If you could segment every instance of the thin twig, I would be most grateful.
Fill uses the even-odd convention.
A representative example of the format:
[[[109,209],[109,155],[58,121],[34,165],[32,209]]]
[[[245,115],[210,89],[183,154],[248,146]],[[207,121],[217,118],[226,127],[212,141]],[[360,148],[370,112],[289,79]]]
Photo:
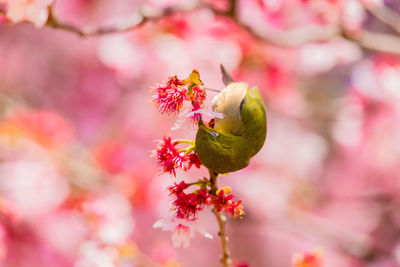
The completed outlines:
[[[228,238],[225,233],[225,227],[226,217],[221,214],[218,211],[216,205],[214,205],[213,210],[213,212],[218,222],[219,228],[218,237],[219,235],[222,251],[221,262],[224,267],[229,267],[229,266],[231,262],[230,254],[227,243],[228,242]],[[217,178],[218,174],[213,172],[214,171],[209,170],[210,175],[211,193],[215,195],[218,189],[217,182]]]

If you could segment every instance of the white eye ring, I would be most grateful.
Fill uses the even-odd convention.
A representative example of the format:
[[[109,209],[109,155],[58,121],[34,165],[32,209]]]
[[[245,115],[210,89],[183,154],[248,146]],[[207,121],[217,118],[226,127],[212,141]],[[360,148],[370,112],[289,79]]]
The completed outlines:
[[[208,131],[213,137],[217,138],[219,135],[219,133],[212,131]]]

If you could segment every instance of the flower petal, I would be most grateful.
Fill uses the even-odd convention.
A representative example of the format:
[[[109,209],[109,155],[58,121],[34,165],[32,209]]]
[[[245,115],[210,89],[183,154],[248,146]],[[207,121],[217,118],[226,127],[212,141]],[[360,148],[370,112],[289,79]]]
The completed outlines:
[[[225,114],[216,112],[206,109],[199,109],[194,111],[193,111],[187,114],[185,117],[191,117],[195,115],[196,114],[202,114],[210,116],[210,117],[223,119]]]

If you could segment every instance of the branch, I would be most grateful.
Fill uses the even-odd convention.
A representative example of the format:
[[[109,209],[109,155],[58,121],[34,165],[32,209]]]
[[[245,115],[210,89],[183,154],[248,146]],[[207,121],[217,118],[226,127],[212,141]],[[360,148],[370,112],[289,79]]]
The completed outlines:
[[[372,32],[364,30],[358,37],[354,36],[344,36],[348,39],[356,43],[363,48],[379,52],[395,54],[400,55],[400,37],[388,34],[382,33]]]
[[[288,30],[277,30],[270,27],[266,26],[261,29],[256,29],[246,24],[239,19],[237,7],[237,0],[230,0],[230,6],[228,10],[224,11],[217,10],[210,6],[200,2],[191,7],[186,7],[178,6],[166,8],[157,12],[149,12],[143,9],[134,14],[123,24],[111,26],[105,26],[97,28],[82,28],[69,24],[61,22],[54,16],[53,8],[49,6],[49,17],[46,25],[53,28],[68,31],[76,34],[82,37],[96,36],[101,35],[127,32],[138,28],[148,22],[153,21],[157,21],[169,15],[179,12],[188,12],[197,10],[203,8],[207,8],[217,16],[219,16],[231,19],[240,29],[254,37],[257,41],[268,44],[287,47],[297,46],[312,42],[316,42],[329,41],[338,37],[342,37],[353,42],[363,48],[373,51],[400,55],[400,36],[363,30],[358,34],[350,33],[343,29],[342,25],[336,25],[320,26],[314,25]],[[376,7],[365,6],[370,12],[395,30],[400,32],[400,15],[386,7],[374,8]]]
[[[236,17],[237,15],[237,1],[235,0],[230,0],[229,7],[230,8],[226,11],[226,15],[230,16],[231,17]]]
[[[314,25],[291,30],[279,31],[271,31],[257,32],[248,26],[236,21],[237,24],[251,34],[257,39],[263,42],[280,46],[292,47],[301,45],[312,42],[316,42],[329,41],[338,37],[342,37],[357,44],[360,47],[378,52],[397,54],[400,55],[400,37],[394,35],[363,30],[358,35],[347,32],[339,27],[335,26],[318,26]],[[400,19],[399,21],[399,27],[400,25]]]
[[[253,35],[254,37],[260,41],[276,45],[289,47],[302,45],[310,42],[327,41],[334,39],[336,37],[340,36],[341,33],[338,27],[334,26],[319,26],[313,25],[305,27],[298,28],[290,30],[277,30],[269,29],[265,27],[262,32],[251,28],[251,27],[241,22],[237,19],[234,19],[235,22],[239,27]]]
[[[124,24],[111,26],[105,26],[98,28],[80,28],[76,26],[58,21],[54,14],[52,7],[49,7],[49,17],[46,26],[71,32],[83,37],[102,35],[126,32],[138,28],[147,22],[152,21],[157,21],[166,16],[179,12],[184,12],[193,11],[202,8],[207,8],[212,11],[215,15],[232,19],[238,27],[244,31],[249,33],[259,41],[282,46],[297,46],[305,43],[319,41],[328,41],[341,34],[337,27],[327,26],[323,27],[319,26],[312,26],[290,30],[279,31],[272,29],[263,28],[263,31],[257,31],[240,21],[237,12],[237,0],[231,0],[229,9],[225,11],[216,10],[210,6],[200,3],[192,8],[172,7],[159,11],[157,15],[152,15],[146,14],[143,10],[136,13],[126,22]]]
[[[225,233],[225,227],[226,217],[220,214],[217,210],[216,205],[214,205],[213,210],[213,212],[218,222],[219,228],[218,237],[219,235],[222,251],[221,262],[224,267],[229,267],[229,266],[231,262],[230,253],[227,245],[228,239],[228,238]],[[218,174],[213,172],[214,171],[209,170],[210,175],[211,191],[211,193],[215,196],[218,189],[217,184],[217,178]]]
[[[367,10],[374,16],[390,27],[398,33],[400,33],[400,14],[399,14],[385,5],[380,6],[376,6],[365,4],[364,3],[364,8]]]
[[[277,30],[266,25],[259,29],[255,29],[240,20],[239,15],[237,12],[237,0],[230,0],[230,8],[225,11],[216,10],[210,6],[208,6],[215,15],[230,18],[242,30],[250,34],[257,40],[264,43],[290,47],[293,46],[298,46],[306,43],[320,41],[328,41],[340,35],[340,27],[336,26],[320,26],[314,25],[288,30]]]
[[[130,31],[138,28],[142,26],[146,23],[151,21],[155,22],[167,16],[180,11],[192,11],[200,7],[198,6],[191,9],[180,7],[169,7],[157,12],[146,11],[143,9],[133,14],[125,23],[118,25],[108,26],[104,26],[97,28],[80,28],[76,26],[69,24],[61,22],[54,16],[53,8],[51,5],[49,8],[49,16],[46,25],[53,28],[68,31],[76,34],[82,37],[96,36],[110,34],[121,33]]]
[[[241,21],[238,17],[235,9],[237,0],[230,0],[231,8],[225,12],[222,12],[209,7],[217,15],[227,17],[232,19],[238,27],[252,35],[257,40],[263,43],[271,44],[281,46],[290,47],[297,46],[312,42],[316,42],[329,41],[338,37],[342,37],[357,44],[358,45],[363,48],[379,52],[396,54],[400,54],[400,37],[393,35],[382,33],[371,32],[363,29],[360,34],[348,33],[341,25],[336,25],[320,26],[314,25],[288,30],[277,30],[270,27],[266,26],[261,29],[255,29]],[[385,18],[388,25],[400,32],[400,15],[389,9],[387,8],[380,10],[379,16],[385,12],[387,13]]]

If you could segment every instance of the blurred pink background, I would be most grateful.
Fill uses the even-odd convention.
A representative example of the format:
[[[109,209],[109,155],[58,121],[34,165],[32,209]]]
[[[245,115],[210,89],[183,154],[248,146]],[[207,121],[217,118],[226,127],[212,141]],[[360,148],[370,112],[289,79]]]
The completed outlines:
[[[237,198],[242,199],[246,214],[242,219],[230,219],[227,228],[234,266],[271,267],[292,266],[292,254],[322,248],[324,266],[343,267],[387,267],[400,265],[400,213],[398,209],[400,184],[400,54],[382,52],[388,45],[384,39],[378,49],[367,49],[355,39],[366,29],[398,37],[399,33],[377,17],[373,11],[390,9],[394,16],[400,9],[399,1],[323,0],[237,0],[237,20],[251,28],[240,27],[232,18],[217,15],[229,6],[229,1],[168,0],[57,0],[53,5],[54,18],[82,29],[95,29],[103,26],[122,25],[142,8],[161,10],[171,6],[183,9],[126,32],[99,36],[81,37],[70,31],[45,26],[38,28],[28,22],[11,24],[3,15],[0,29],[0,267],[72,266],[76,267],[143,266],[193,267],[218,266],[220,250],[215,219],[208,210],[202,212],[201,223],[215,237],[212,241],[197,234],[189,248],[173,248],[169,233],[152,227],[155,221],[170,214],[167,187],[175,181],[200,179],[208,173],[204,169],[178,173],[175,179],[167,174],[160,175],[160,169],[150,155],[158,140],[167,134],[177,138],[194,139],[194,127],[171,130],[177,118],[160,115],[151,100],[150,88],[173,74],[185,79],[194,67],[199,70],[202,80],[208,88],[223,89],[219,66],[222,62],[235,79],[259,87],[264,97],[268,118],[267,142],[247,168],[220,178],[219,185],[229,185]],[[322,41],[302,41],[306,33],[283,34],[298,29],[327,26],[343,26],[351,38],[339,34]],[[286,36],[299,43],[292,46]],[[209,103],[216,93],[208,92]]]

